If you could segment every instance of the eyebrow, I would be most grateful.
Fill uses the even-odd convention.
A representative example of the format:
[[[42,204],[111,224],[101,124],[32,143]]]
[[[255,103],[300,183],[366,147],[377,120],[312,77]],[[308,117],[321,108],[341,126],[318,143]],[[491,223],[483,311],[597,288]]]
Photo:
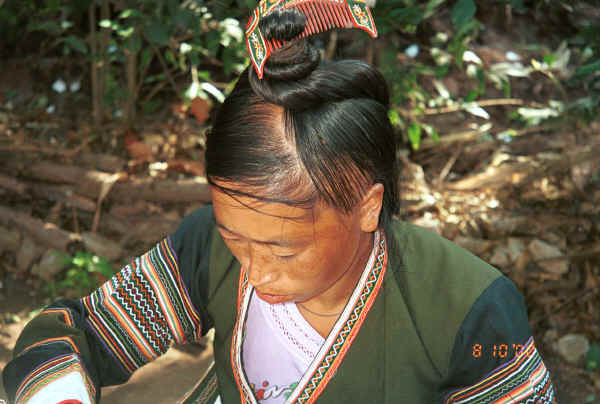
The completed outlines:
[[[265,245],[272,245],[282,247],[291,247],[295,246],[296,243],[284,240],[278,241],[280,240],[268,240],[262,241],[264,240],[249,239],[252,241],[258,244]],[[233,231],[228,228],[224,225],[218,222],[216,222],[217,227],[230,233],[237,236],[241,236],[240,234]]]

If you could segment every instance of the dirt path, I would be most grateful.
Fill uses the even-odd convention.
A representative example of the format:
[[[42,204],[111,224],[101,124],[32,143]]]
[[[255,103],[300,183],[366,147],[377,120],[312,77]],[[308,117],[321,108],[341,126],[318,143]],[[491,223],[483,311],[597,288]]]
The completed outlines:
[[[102,390],[101,404],[175,404],[197,381],[212,361],[212,343],[206,342],[206,348],[199,345],[187,345],[170,349],[167,353],[155,361],[145,366],[135,373],[127,384],[119,386],[109,387]],[[12,352],[18,336],[28,321],[28,313],[34,308],[44,306],[38,295],[25,285],[17,281],[9,284],[5,282],[0,290],[0,370],[4,368],[7,363],[12,357]],[[4,404],[7,399],[2,380],[0,376],[0,404]]]
[[[212,360],[212,348],[203,349],[195,347],[186,350],[171,349],[162,357],[144,367],[134,374],[129,382],[125,385],[106,388],[102,389],[102,403],[119,404],[147,404],[151,403],[162,404],[174,404],[198,381]]]
[[[102,404],[174,404],[191,388],[202,375],[212,360],[212,347],[204,348],[194,345],[177,348],[172,348],[164,355],[155,361],[145,366],[134,374],[127,384],[102,389]],[[18,335],[24,327],[25,322],[20,322],[1,327],[0,336],[0,368],[4,368],[11,356],[11,352]],[[0,403],[7,399],[3,384],[0,379]]]

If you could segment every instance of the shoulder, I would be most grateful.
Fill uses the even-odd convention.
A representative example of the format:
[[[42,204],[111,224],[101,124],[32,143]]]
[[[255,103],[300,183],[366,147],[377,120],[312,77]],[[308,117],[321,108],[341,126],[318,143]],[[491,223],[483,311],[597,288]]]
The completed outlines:
[[[388,284],[394,278],[393,284],[397,285],[402,302],[411,314],[411,319],[421,338],[422,342],[441,374],[447,374],[455,340],[463,323],[479,298],[483,295],[487,288],[503,276],[498,270],[459,246],[429,230],[401,221],[395,221],[391,227],[397,245],[391,250]]]
[[[215,222],[212,205],[207,205],[195,210],[184,217],[177,229],[170,237],[171,242],[175,250],[196,250],[201,247],[205,248],[209,247],[212,238]]]
[[[202,233],[212,229],[214,227],[215,223],[214,215],[212,205],[209,204],[193,211],[185,216],[181,222],[175,234],[179,233],[183,233],[187,234],[192,233]]]
[[[394,221],[392,228],[397,245],[396,252],[394,256],[396,265],[400,265],[400,271],[421,284],[425,283],[438,286],[443,284],[449,293],[454,289],[474,288],[473,301],[489,284],[502,275],[499,271],[470,252],[437,234],[424,228],[400,221]],[[462,294],[462,299],[466,298]]]
[[[512,282],[504,276],[494,281],[477,300],[463,322],[455,341],[448,371],[440,386],[440,391],[445,398],[446,403],[473,403],[478,402],[476,397],[484,395],[491,401],[499,400],[506,396],[519,397],[525,402],[554,402],[555,398],[551,378],[534,343],[523,297]]]

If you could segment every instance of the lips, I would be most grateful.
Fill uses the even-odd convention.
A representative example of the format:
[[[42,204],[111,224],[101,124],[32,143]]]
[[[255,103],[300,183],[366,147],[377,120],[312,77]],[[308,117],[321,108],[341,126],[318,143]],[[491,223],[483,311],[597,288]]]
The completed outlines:
[[[286,302],[291,300],[292,298],[291,296],[287,295],[277,295],[262,293],[257,290],[256,289],[256,293],[259,298],[264,301],[270,304],[277,304]]]

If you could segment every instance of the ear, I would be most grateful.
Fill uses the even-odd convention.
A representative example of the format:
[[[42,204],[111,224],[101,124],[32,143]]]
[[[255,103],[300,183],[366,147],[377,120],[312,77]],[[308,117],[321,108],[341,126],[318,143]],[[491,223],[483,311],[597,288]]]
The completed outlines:
[[[361,230],[364,232],[373,232],[378,228],[380,212],[382,208],[384,191],[384,186],[380,183],[376,183],[370,187],[363,197],[360,203],[360,220]]]

